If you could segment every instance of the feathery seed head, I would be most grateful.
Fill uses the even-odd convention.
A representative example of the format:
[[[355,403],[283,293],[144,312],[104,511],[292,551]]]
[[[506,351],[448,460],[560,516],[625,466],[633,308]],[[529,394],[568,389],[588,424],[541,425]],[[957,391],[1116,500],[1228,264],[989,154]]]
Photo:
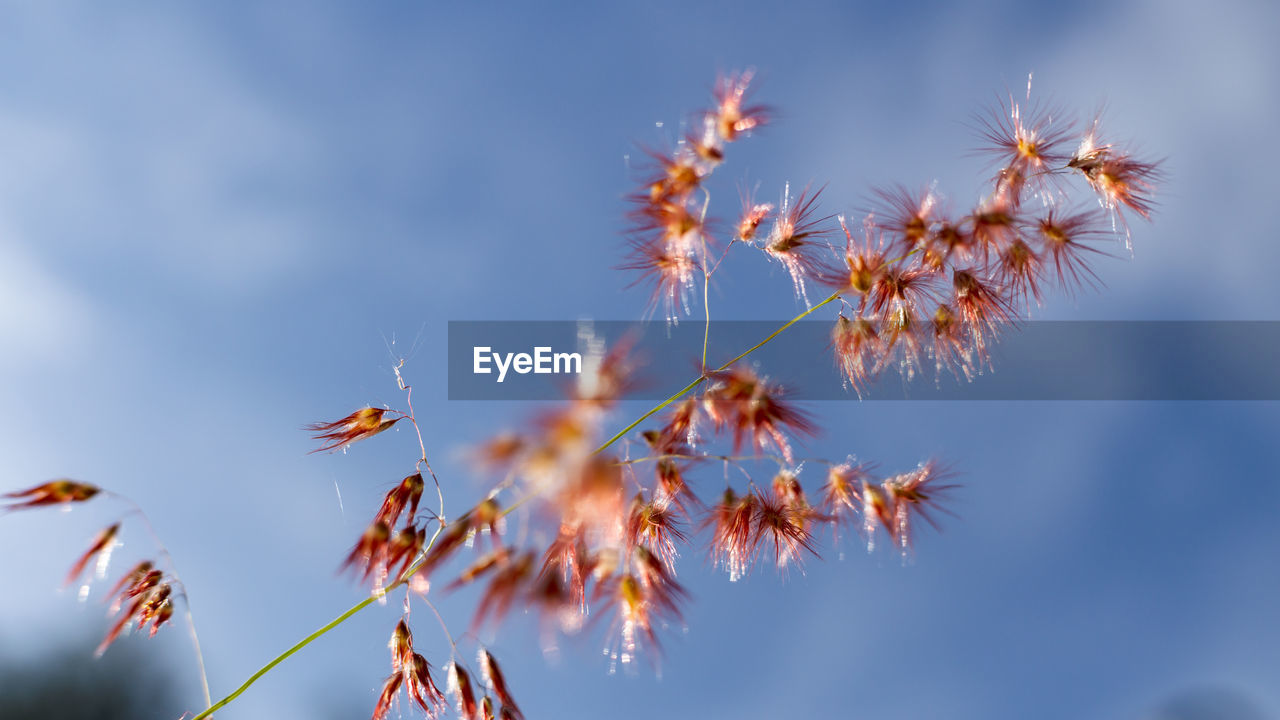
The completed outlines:
[[[1060,166],[1068,157],[1064,146],[1071,134],[1071,130],[1059,121],[1055,128],[1055,115],[1061,116],[1061,111],[1036,105],[1026,109],[1009,97],[1008,102],[998,100],[989,117],[983,120],[982,135],[988,145],[982,150],[989,151],[1003,168],[1002,177],[1017,179],[1019,186],[1029,180],[1043,189],[1051,176],[1050,172]],[[1017,194],[1010,197],[1017,205]]]
[[[847,273],[830,276],[828,284],[840,288],[848,288],[861,295],[869,293],[887,267],[883,249],[883,240],[878,235],[876,226],[872,222],[870,216],[864,221],[863,241],[856,243],[847,225],[843,216],[839,216],[838,221],[846,237],[845,261],[847,266]]]
[[[172,599],[172,588],[168,583],[163,581],[163,574],[156,569],[148,572],[124,590],[112,605],[112,612],[116,613],[128,601],[128,606],[124,613],[120,615],[96,650],[95,655],[100,657],[107,649],[132,622],[139,631],[150,625],[148,635],[153,638],[160,628],[170,620],[173,614]]]
[[[827,231],[819,226],[829,218],[815,218],[818,198],[821,193],[821,189],[810,195],[810,188],[806,187],[793,201],[789,195],[789,183],[784,191],[780,208],[769,234],[763,240],[763,248],[766,254],[783,265],[791,276],[797,297],[807,300],[804,283],[808,278],[829,276],[832,272],[823,255],[829,247],[822,241]]]
[[[1080,171],[1097,195],[1102,206],[1116,215],[1123,222],[1119,212],[1122,206],[1127,207],[1145,219],[1149,219],[1155,204],[1152,196],[1156,182],[1162,177],[1158,162],[1140,161],[1127,152],[1117,150],[1110,144],[1102,144],[1099,139],[1100,118],[1095,118],[1089,130],[1084,136],[1075,154],[1067,163],[1067,167]]]
[[[1102,255],[1107,254],[1088,243],[1101,239],[1103,233],[1099,226],[1100,217],[1097,212],[1085,211],[1063,217],[1053,209],[1037,222],[1036,228],[1045,252],[1053,264],[1060,285],[1069,293],[1085,284],[1095,285],[1101,281],[1088,265],[1086,253]]]
[[[674,201],[678,202],[692,193],[700,184],[704,173],[697,156],[682,146],[674,152],[666,153],[646,149],[645,152],[658,167],[658,177],[648,183],[649,191],[648,196],[637,198],[651,204],[661,204]]]
[[[931,229],[936,220],[935,214],[938,198],[933,192],[927,189],[912,191],[901,185],[896,185],[888,188],[879,188],[874,191],[878,199],[877,208],[882,218],[877,225],[893,235],[899,254],[905,254],[925,244]]]
[[[781,497],[769,497],[756,491],[755,531],[757,542],[763,541],[772,547],[775,563],[779,570],[785,571],[790,564],[799,564],[802,559],[802,550],[817,556],[808,527],[813,511],[805,504],[794,504]],[[791,485],[784,478],[784,484]]]

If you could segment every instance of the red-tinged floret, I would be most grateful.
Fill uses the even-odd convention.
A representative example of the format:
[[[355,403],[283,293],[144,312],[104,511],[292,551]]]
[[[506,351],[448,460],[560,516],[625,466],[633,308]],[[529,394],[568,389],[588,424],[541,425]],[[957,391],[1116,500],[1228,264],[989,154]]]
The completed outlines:
[[[824,283],[840,291],[850,291],[862,297],[861,303],[865,305],[867,296],[873,289],[888,266],[884,252],[882,234],[869,216],[864,221],[862,240],[856,242],[843,216],[838,216],[838,222],[846,238],[846,246],[843,266],[837,270],[832,270],[822,278]]]
[[[801,563],[804,550],[817,557],[809,525],[816,513],[804,502],[788,501],[786,494],[776,493],[773,497],[757,492],[755,519],[757,542],[771,548],[777,568],[784,571],[791,565]]]
[[[1010,96],[1007,103],[1001,99],[998,104],[982,122],[982,135],[987,144],[982,150],[991,153],[995,161],[1002,169],[999,179],[1011,190],[1007,197],[1015,207],[1019,202],[1023,186],[1028,185],[1041,190],[1046,189],[1052,172],[1069,158],[1065,146],[1072,133],[1069,124],[1062,122],[1062,111],[1037,105],[1027,108],[1017,103]]]
[[[389,527],[394,527],[404,510],[408,506],[407,524],[412,525],[425,487],[424,481],[421,473],[416,473],[405,478],[385,496],[383,503],[374,519],[384,523]]]
[[[1,508],[5,511],[35,508],[84,502],[98,495],[101,490],[95,486],[67,479],[58,479],[20,491],[5,494],[0,497],[18,501]]]
[[[758,453],[771,443],[789,463],[792,455],[790,443],[784,431],[813,435],[815,429],[807,414],[789,404],[783,389],[761,378],[743,365],[712,374],[713,383],[703,397],[704,408],[718,432],[730,427],[734,438],[734,453],[741,449],[744,440],[750,440],[753,449]]]
[[[685,469],[675,460],[668,458],[662,458],[655,463],[655,502],[670,505],[676,511],[682,513],[687,517],[703,508],[702,503],[685,479]]]
[[[931,341],[929,353],[935,362],[938,373],[947,368],[958,379],[962,374],[967,381],[972,379],[978,361],[970,344],[970,338],[960,318],[950,305],[944,303],[937,306],[931,322]]]
[[[627,547],[643,547],[661,559],[668,569],[673,569],[677,554],[676,543],[687,543],[687,538],[681,528],[681,524],[670,503],[662,500],[646,501],[639,493],[633,500],[629,511],[626,532]]]
[[[109,557],[111,549],[115,544],[120,527],[120,523],[115,523],[99,532],[91,543],[89,548],[74,562],[64,582],[64,586],[69,586],[77,580],[83,573],[89,562],[99,557],[99,569],[105,569],[105,560]]]
[[[931,230],[924,242],[921,263],[934,270],[941,270],[958,260],[973,259],[975,242],[971,232],[963,223],[942,218]]]
[[[666,624],[680,619],[679,603],[687,596],[685,590],[665,573],[661,562],[640,548],[635,555],[636,572],[626,574],[601,585],[601,590],[610,596],[616,607],[615,631],[619,636],[612,657],[626,665],[633,661],[644,644],[656,651],[661,649],[655,629],[655,624]]]
[[[695,278],[700,271],[692,253],[682,248],[672,248],[669,244],[649,238],[635,238],[630,241],[631,249],[629,260],[621,265],[620,269],[637,271],[641,275],[627,287],[643,283],[651,284],[652,288],[647,313],[651,314],[661,304],[664,318],[670,322],[676,321],[680,315],[689,313]]]
[[[767,203],[755,203],[751,192],[744,189],[740,191],[742,208],[736,230],[736,239],[743,242],[750,242],[755,239],[761,225],[770,215],[774,209],[774,205]]]
[[[756,516],[758,509],[758,500],[753,492],[740,497],[731,489],[726,489],[719,504],[712,508],[706,524],[712,526],[713,534],[710,551],[714,567],[723,567],[729,574],[731,581],[735,581],[745,576],[753,564],[759,537],[757,530]]]
[[[448,679],[447,685],[450,695],[454,696],[456,711],[463,720],[480,720],[479,709],[471,679],[468,673],[455,662],[451,662],[448,667],[447,675]]]
[[[832,331],[832,346],[834,350],[836,362],[848,384],[860,397],[867,382],[874,377],[885,355],[886,348],[873,322],[861,317],[851,319],[841,314],[837,319]]]
[[[1102,282],[1088,265],[1088,254],[1107,255],[1092,244],[1105,236],[1099,226],[1100,219],[1097,212],[1085,211],[1063,217],[1055,211],[1051,211],[1036,222],[1036,230],[1046,257],[1046,264],[1052,261],[1060,286],[1069,293],[1084,285],[1095,286]]]
[[[430,674],[431,667],[427,660],[420,654],[413,652],[403,669],[406,690],[411,700],[419,706],[429,720],[442,714],[447,705],[444,695],[439,689]]]
[[[94,653],[100,657],[132,622],[138,631],[150,626],[148,635],[153,638],[160,628],[170,620],[173,614],[172,597],[172,588],[169,583],[163,581],[163,574],[156,569],[148,572],[124,591],[112,606],[112,612],[116,613],[127,602],[128,606],[124,613],[120,615]]]
[[[1022,239],[1018,238],[1000,252],[997,267],[997,281],[1006,288],[1010,296],[1015,302],[1019,300],[1029,309],[1033,299],[1036,304],[1041,303],[1042,295],[1040,286],[1041,274],[1043,270],[1043,261],[1040,255]]]
[[[706,171],[696,154],[688,151],[687,146],[683,146],[672,152],[662,152],[645,148],[645,153],[657,167],[656,176],[647,183],[648,191],[647,196],[637,196],[636,200],[646,203],[657,204],[669,202],[680,202],[698,188]]]
[[[993,281],[980,277],[974,269],[958,269],[953,272],[954,304],[976,351],[979,357],[986,358],[988,341],[993,340],[1002,327],[1015,319],[1015,312],[1010,302]]]
[[[451,583],[446,587],[446,591],[451,591],[475,581],[498,568],[504,567],[511,561],[511,550],[504,547],[490,552],[482,556],[468,567]]]
[[[403,576],[409,569],[413,561],[424,548],[426,540],[426,528],[415,528],[411,526],[406,526],[393,537],[390,543],[385,561],[385,568],[381,573],[387,577],[399,578]]]
[[[372,715],[372,720],[385,720],[388,716],[393,704],[398,696],[403,679],[403,673],[395,672],[386,679]]]
[[[933,192],[927,189],[913,191],[900,184],[891,187],[875,189],[877,201],[875,224],[891,235],[897,254],[904,255],[924,245],[935,222],[938,199]]]
[[[376,521],[366,529],[341,566],[340,572],[349,569],[353,569],[363,583],[374,578],[376,587],[381,587],[386,577],[386,569],[391,537],[391,530],[384,522]]]
[[[488,650],[482,648],[479,653],[478,663],[484,680],[498,698],[504,708],[510,711],[511,716],[522,719],[523,715],[514,700],[505,676],[496,660]]]
[[[830,217],[815,217],[821,189],[811,194],[808,187],[793,200],[789,195],[789,185],[784,194],[780,208],[770,232],[762,241],[764,252],[784,266],[792,279],[797,297],[807,300],[805,280],[830,277],[833,271],[825,256],[831,248],[824,240],[827,231],[820,226]]]
[[[522,435],[512,432],[504,432],[495,436],[474,450],[472,456],[477,464],[484,470],[492,472],[504,472],[514,467],[529,449],[529,440]]]
[[[153,571],[154,567],[154,563],[148,559],[140,562],[118,580],[116,584],[105,594],[104,599],[111,599],[121,597],[125,589],[133,586],[141,581]],[[118,604],[113,611],[118,610]]]
[[[413,636],[406,619],[402,618],[397,624],[389,641],[388,646],[391,651],[391,658],[393,670],[399,672],[408,666],[411,661],[413,652]]]
[[[688,455],[697,439],[697,426],[699,414],[699,406],[696,399],[690,396],[676,404],[666,418],[666,423],[658,430],[645,432],[644,437],[654,452],[663,455]]]
[[[585,535],[580,525],[562,523],[556,538],[550,545],[543,556],[542,573],[555,572],[562,581],[572,603],[585,613],[586,609],[586,583],[591,570],[591,559],[588,553]]]
[[[1123,218],[1119,212],[1123,205],[1149,221],[1155,203],[1152,197],[1156,183],[1162,175],[1158,162],[1149,162],[1136,159],[1130,153],[1116,149],[1110,144],[1103,144],[1099,139],[1099,119],[1095,119],[1090,129],[1084,136],[1079,147],[1066,166],[1081,172],[1097,195],[1102,206],[1113,213],[1123,222]]]
[[[874,548],[875,532],[877,527],[877,523],[892,535],[895,520],[891,498],[885,492],[881,485],[874,484],[871,477],[862,479],[862,486],[861,495],[862,499],[863,535],[867,540],[869,552]]]
[[[709,115],[714,119],[717,134],[725,142],[732,142],[769,122],[770,110],[766,105],[747,105],[749,85],[754,75],[754,71],[748,70],[740,73],[724,75],[719,78],[714,91],[716,105]]]
[[[571,394],[571,399],[579,410],[585,407],[597,410],[609,410],[637,385],[634,378],[635,364],[631,353],[635,339],[628,338],[614,344],[607,350],[594,355],[590,354],[583,361],[577,382]]]
[[[473,630],[478,630],[490,619],[496,626],[508,614],[514,602],[529,590],[528,583],[533,578],[534,560],[532,553],[522,553],[514,559],[499,563],[493,576],[477,604],[471,626]]]
[[[315,439],[322,442],[322,446],[311,453],[337,450],[360,440],[366,439],[385,431],[403,419],[402,415],[388,419],[384,417],[389,411],[381,408],[365,407],[337,421],[326,423],[317,423],[305,426],[305,429],[314,434]]]
[[[992,255],[997,255],[1010,244],[1018,240],[1021,235],[1021,227],[1016,205],[1007,197],[997,193],[986,199],[974,210],[969,219],[971,228],[972,246],[972,260],[987,263]]]
[[[850,462],[833,466],[828,470],[827,477],[822,489],[820,508],[823,514],[831,519],[837,530],[842,525],[850,525],[857,527],[857,521],[864,506],[862,495],[862,485],[871,478],[869,466]]]
[[[887,528],[900,548],[905,552],[910,550],[916,517],[922,519],[936,529],[940,529],[931,512],[951,513],[939,504],[947,492],[957,486],[946,482],[951,478],[951,473],[932,461],[914,470],[885,480],[882,485],[891,509],[892,522]]]

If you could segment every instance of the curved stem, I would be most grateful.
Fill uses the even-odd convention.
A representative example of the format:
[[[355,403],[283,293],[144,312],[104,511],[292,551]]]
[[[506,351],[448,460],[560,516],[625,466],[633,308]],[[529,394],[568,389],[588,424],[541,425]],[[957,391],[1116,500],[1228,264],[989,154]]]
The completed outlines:
[[[146,513],[138,503],[121,494],[104,490],[102,493],[130,507],[126,515],[136,514],[167,566],[175,584],[179,586],[183,600],[183,612],[189,636],[195,652],[203,697],[206,706],[212,702],[205,664],[191,608],[190,596],[178,572],[172,556],[160,538]]]
[[[419,471],[424,466],[432,478],[438,495],[438,510],[436,514],[437,518],[443,520],[444,516],[444,500],[441,485],[428,460],[420,427],[416,421],[416,417],[412,403],[412,386],[407,384],[404,380],[401,371],[405,361],[401,358],[397,365],[393,367],[399,389],[406,393],[406,404],[409,411],[407,417],[413,425],[419,444],[421,454],[417,464]]]

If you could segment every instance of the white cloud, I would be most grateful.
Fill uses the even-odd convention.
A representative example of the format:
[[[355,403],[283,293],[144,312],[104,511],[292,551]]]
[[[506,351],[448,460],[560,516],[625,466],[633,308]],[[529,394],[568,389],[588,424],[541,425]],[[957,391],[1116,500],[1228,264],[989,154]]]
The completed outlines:
[[[0,226],[0,338],[4,339],[0,353],[0,370],[9,371],[35,363],[45,363],[69,356],[84,342],[95,326],[92,307],[80,293],[61,282],[36,259],[23,251],[6,229]]]

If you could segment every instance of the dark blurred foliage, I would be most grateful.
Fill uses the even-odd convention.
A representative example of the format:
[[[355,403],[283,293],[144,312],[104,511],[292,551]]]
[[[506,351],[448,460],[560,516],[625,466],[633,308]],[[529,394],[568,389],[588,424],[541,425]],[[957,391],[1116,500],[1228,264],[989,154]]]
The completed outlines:
[[[161,720],[177,720],[185,710],[177,687],[159,659],[144,646],[126,640],[114,646],[100,659],[93,658],[93,645],[66,646],[38,655],[26,656],[0,655],[0,720]]]
[[[1245,696],[1233,690],[1222,688],[1202,688],[1181,693],[1160,706],[1159,710],[1150,716],[1151,720],[1268,720],[1269,716],[1265,714]]]

